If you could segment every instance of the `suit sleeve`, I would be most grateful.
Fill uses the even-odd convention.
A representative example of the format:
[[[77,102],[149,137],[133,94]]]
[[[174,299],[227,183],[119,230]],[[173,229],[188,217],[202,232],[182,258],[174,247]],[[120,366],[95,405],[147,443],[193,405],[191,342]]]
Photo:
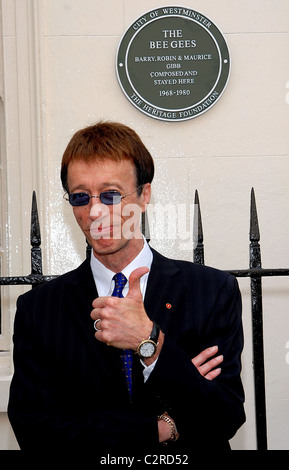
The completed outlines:
[[[198,333],[190,327],[190,323],[182,319],[183,309],[174,317],[174,326],[165,336],[165,341],[156,366],[147,383],[151,390],[158,390],[158,397],[162,406],[175,420],[182,439],[198,442],[200,446],[206,442],[220,442],[231,439],[245,420],[244,407],[244,394],[240,376],[241,368],[241,354],[243,346],[243,333],[241,315],[241,297],[236,279],[231,276],[227,276],[225,281],[219,290],[207,315],[201,304],[198,314]],[[210,381],[202,377],[191,361],[194,356],[206,348],[217,344],[219,348],[218,354],[224,354],[221,374],[217,379]],[[187,328],[180,332],[176,333],[178,322],[187,324]]]

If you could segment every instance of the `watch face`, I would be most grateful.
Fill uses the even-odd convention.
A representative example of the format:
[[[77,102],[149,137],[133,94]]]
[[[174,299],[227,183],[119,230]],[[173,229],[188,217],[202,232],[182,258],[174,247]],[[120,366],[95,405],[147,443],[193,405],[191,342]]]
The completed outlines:
[[[139,351],[140,355],[145,358],[150,358],[155,353],[156,347],[154,343],[150,341],[146,341],[140,346]]]

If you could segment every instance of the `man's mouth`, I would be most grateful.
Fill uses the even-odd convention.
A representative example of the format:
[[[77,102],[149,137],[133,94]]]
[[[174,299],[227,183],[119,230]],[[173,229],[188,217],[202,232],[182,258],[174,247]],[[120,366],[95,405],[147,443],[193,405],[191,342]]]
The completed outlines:
[[[120,226],[116,224],[117,225],[103,223],[98,221],[94,221],[91,225],[89,231],[90,229],[90,234],[93,239],[108,238],[116,238],[117,233],[119,233]]]

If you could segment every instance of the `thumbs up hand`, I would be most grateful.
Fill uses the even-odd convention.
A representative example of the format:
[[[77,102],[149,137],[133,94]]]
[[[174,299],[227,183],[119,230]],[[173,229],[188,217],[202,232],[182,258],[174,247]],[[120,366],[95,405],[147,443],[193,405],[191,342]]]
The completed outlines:
[[[92,304],[93,308],[91,313],[91,317],[94,321],[98,319],[97,326],[98,331],[95,334],[96,339],[109,345],[122,349],[129,349],[136,350],[139,344],[143,339],[147,339],[151,334],[153,323],[148,317],[144,307],[142,294],[140,287],[140,278],[149,271],[147,267],[140,267],[132,272],[129,279],[129,290],[126,298],[110,297],[100,297],[95,299]]]
[[[141,267],[136,269],[135,269],[131,274],[129,278],[129,290],[126,298],[129,298],[136,301],[137,302],[143,302],[143,299],[140,287],[140,279],[141,277],[149,272],[149,269],[145,267]]]

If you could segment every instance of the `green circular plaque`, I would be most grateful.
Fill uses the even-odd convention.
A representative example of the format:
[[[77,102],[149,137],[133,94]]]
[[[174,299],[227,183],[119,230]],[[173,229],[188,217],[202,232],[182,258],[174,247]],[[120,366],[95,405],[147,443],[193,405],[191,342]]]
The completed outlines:
[[[179,121],[191,119],[203,113],[209,109],[218,101],[226,86],[228,80],[230,68],[230,57],[226,42],[221,32],[209,19],[200,13],[185,7],[170,6],[152,10],[144,14],[135,21],[124,34],[118,49],[116,66],[118,79],[123,91],[131,103],[144,113],[154,118],[167,121]]]

